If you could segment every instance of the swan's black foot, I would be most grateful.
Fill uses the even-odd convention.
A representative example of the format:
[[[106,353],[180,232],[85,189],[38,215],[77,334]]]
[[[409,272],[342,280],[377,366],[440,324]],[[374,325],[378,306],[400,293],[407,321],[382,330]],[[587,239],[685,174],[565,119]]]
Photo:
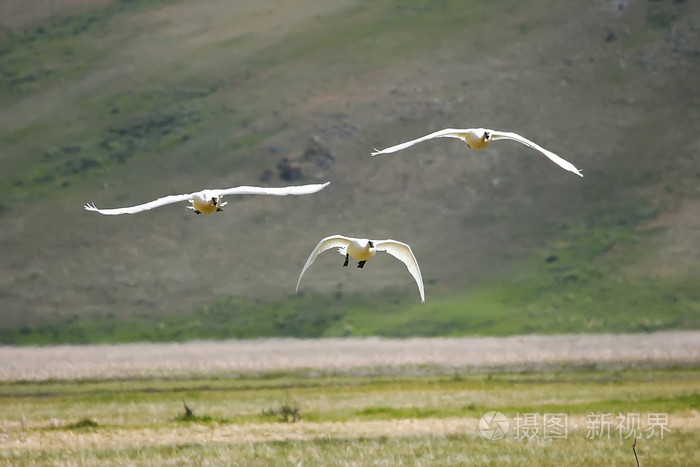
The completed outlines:
[[[194,210],[194,213],[198,215],[202,213],[198,210]]]
[[[361,269],[363,268],[366,262],[366,260],[361,260],[363,261],[359,261],[357,267]]]
[[[345,267],[349,266],[348,265],[349,259],[349,254],[346,254],[345,259],[343,265]]]
[[[223,209],[221,207],[217,207],[216,212],[223,212]]]

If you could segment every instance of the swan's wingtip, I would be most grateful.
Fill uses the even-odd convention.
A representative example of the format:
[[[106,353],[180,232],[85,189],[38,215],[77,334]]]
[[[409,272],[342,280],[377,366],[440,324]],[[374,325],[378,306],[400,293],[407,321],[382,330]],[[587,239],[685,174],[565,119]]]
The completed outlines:
[[[371,156],[373,157],[382,153],[382,151],[381,151],[376,148],[375,147],[372,153],[371,151]]]
[[[93,204],[87,203],[84,205],[84,209],[88,211],[98,211],[98,208]]]

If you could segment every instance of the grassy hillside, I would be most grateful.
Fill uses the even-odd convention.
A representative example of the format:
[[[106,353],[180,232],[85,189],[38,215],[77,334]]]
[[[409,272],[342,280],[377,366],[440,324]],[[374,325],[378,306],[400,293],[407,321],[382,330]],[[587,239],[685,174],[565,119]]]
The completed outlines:
[[[554,1],[370,1],[366,2],[303,0],[291,6],[265,0],[253,3],[206,0],[194,3],[162,0],[85,2],[65,0],[34,8],[16,1],[0,6],[0,278],[0,341],[7,343],[119,341],[262,336],[435,335],[637,331],[700,327],[700,176],[699,9],[691,2],[649,1],[566,4]],[[81,209],[86,201],[109,207],[137,204],[168,194],[247,184],[276,185],[329,181],[333,184],[318,195],[292,198],[231,197],[225,213],[195,217],[180,204],[133,216],[104,217]],[[401,240],[412,244],[426,282],[427,303],[420,306],[414,284],[402,265],[388,256],[374,258],[363,271],[341,267],[342,257],[330,251],[319,257],[294,295],[295,282],[308,254],[321,237],[334,233]],[[481,126],[515,131],[560,154],[585,171],[581,180],[521,145],[503,141],[477,153],[455,140],[431,141],[391,156],[369,158],[369,151],[444,128]]]

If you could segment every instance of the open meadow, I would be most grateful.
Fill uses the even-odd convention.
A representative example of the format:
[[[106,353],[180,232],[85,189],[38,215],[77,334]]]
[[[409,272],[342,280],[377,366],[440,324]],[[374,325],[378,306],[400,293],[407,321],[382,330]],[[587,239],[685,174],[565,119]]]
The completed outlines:
[[[2,364],[0,463],[15,465],[403,465],[635,465],[632,443],[635,437],[641,465],[698,465],[700,448],[700,336],[698,332],[669,332],[656,334],[439,339],[295,339],[102,346],[0,347]],[[494,410],[503,414],[501,419],[487,415]]]

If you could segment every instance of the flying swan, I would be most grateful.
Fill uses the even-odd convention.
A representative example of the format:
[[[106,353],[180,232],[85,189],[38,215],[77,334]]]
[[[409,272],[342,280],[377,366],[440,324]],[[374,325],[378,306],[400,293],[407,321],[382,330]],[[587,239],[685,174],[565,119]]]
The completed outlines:
[[[426,140],[442,137],[456,138],[466,142],[471,149],[477,150],[485,148],[494,140],[506,139],[515,141],[540,152],[556,164],[566,170],[583,177],[581,170],[577,169],[574,165],[552,152],[545,149],[533,142],[515,133],[479,128],[474,129],[444,129],[410,141],[406,142],[381,150],[375,149],[371,156],[396,152],[409,147]]]
[[[222,202],[221,197],[228,195],[241,195],[254,194],[284,196],[289,195],[302,195],[315,193],[325,188],[330,182],[322,184],[314,184],[273,188],[246,186],[242,186],[225,189],[207,189],[197,192],[186,194],[166,196],[150,202],[136,206],[111,209],[99,209],[93,204],[87,204],[83,207],[89,211],[94,211],[104,215],[110,215],[133,214],[149,210],[166,205],[188,200],[192,204],[187,208],[193,210],[195,214],[209,214],[222,211],[227,202]]]
[[[425,301],[424,288],[420,269],[416,259],[409,245],[401,242],[389,239],[383,240],[374,240],[353,238],[340,235],[333,235],[322,239],[311,253],[300,274],[296,289],[298,291],[299,285],[303,275],[319,254],[329,249],[338,248],[338,252],[346,257],[343,266],[347,268],[350,257],[358,261],[357,267],[362,269],[367,261],[378,252],[386,252],[403,262],[417,283],[422,303]]]

